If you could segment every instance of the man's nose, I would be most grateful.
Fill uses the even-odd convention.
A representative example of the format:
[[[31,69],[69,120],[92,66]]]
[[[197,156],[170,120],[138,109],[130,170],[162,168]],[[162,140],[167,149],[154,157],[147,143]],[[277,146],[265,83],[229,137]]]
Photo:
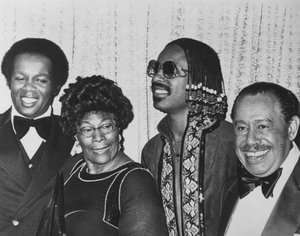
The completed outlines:
[[[31,91],[36,90],[36,87],[32,81],[28,80],[23,87],[23,89],[28,90],[26,91]]]
[[[159,82],[157,81],[163,82],[167,80],[168,79],[164,77],[162,69],[161,69],[155,74],[154,75],[152,78],[152,82]]]
[[[261,139],[259,134],[257,130],[253,129],[249,129],[249,131],[247,135],[246,141],[248,145],[252,145],[257,144],[261,142]]]

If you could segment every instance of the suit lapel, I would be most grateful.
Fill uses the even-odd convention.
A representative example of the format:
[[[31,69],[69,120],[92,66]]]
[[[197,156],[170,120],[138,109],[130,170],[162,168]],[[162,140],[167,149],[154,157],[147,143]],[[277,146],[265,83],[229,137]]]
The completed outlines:
[[[235,175],[231,177],[226,181],[222,191],[221,200],[222,207],[221,211],[221,215],[219,228],[218,235],[224,235],[225,233],[235,207],[238,200],[238,199],[237,176]]]
[[[61,129],[57,123],[53,121],[53,125],[50,136],[46,143],[45,151],[41,160],[40,165],[34,177],[24,198],[24,202],[28,201],[35,195],[45,186],[52,180],[54,180],[59,171],[70,155],[70,152],[73,146],[74,142],[72,138],[63,135]]]
[[[283,189],[281,194],[271,214],[263,231],[262,236],[285,235],[294,235],[300,227],[300,192],[299,188],[300,178],[300,159],[294,169],[286,184]]]
[[[12,125],[10,118],[11,113],[11,109],[7,110],[1,117],[0,126],[0,164],[5,171],[18,183],[25,189],[27,189],[31,181],[31,175],[22,156],[16,136],[13,130]]]

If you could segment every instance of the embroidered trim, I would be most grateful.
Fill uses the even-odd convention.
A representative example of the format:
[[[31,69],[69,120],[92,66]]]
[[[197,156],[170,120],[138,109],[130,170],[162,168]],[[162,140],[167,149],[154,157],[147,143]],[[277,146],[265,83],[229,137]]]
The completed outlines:
[[[204,168],[205,146],[205,134],[203,130],[208,127],[203,125],[203,122],[198,119],[198,117],[190,117],[189,124],[186,131],[181,159],[181,172],[182,194],[181,198],[182,204],[183,235],[192,236],[205,236],[204,211],[204,193],[203,189],[204,181]],[[175,236],[178,235],[178,226],[176,221],[174,199],[175,192],[174,187],[174,179],[172,155],[170,142],[167,138],[163,138],[164,142],[165,142],[163,150],[161,184],[161,189],[162,197],[169,233],[169,235]]]
[[[165,143],[163,150],[162,166],[161,185],[161,191],[163,204],[169,235],[170,236],[176,236],[178,235],[177,230],[177,226],[175,213],[174,200],[173,195],[175,194],[174,192],[173,185],[174,181],[173,176],[173,164],[172,160],[170,144],[168,139],[163,139]]]

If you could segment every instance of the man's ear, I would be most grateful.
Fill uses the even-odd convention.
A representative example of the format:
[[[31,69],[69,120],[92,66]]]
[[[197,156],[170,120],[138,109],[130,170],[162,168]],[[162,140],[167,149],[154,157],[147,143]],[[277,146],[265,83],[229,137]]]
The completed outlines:
[[[293,141],[295,138],[298,132],[300,120],[298,116],[296,116],[292,117],[292,118],[289,125],[289,129],[288,131],[290,140]]]
[[[6,80],[6,84],[11,91],[11,87],[10,84],[11,86],[11,81]]]

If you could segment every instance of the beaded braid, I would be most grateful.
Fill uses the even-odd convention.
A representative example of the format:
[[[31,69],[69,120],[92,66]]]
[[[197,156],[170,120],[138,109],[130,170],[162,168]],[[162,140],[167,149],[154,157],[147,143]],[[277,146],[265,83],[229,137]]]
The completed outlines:
[[[190,38],[181,38],[171,42],[167,45],[176,45],[180,47],[184,50],[187,59],[189,75],[188,82],[186,89],[186,102],[188,103],[189,111],[189,117],[197,115],[199,120],[208,125],[213,123],[217,120],[224,120],[227,110],[227,98],[225,94],[224,84],[222,75],[220,62],[217,53],[210,47],[204,43]]]
[[[182,221],[184,230],[183,235],[196,236],[206,236],[204,204],[205,199],[204,186],[205,158],[205,147],[206,133],[210,132],[208,128],[212,126],[215,122],[225,119],[225,115],[227,110],[227,99],[225,95],[224,86],[219,58],[216,52],[206,44],[189,38],[181,38],[171,42],[167,46],[172,45],[176,45],[183,49],[187,59],[189,75],[186,90],[186,101],[188,105],[188,121],[185,134],[183,138],[183,143],[181,153],[181,167],[182,197]],[[174,175],[170,146],[167,139],[164,147],[163,158],[161,187],[162,197],[164,201],[165,212],[170,212],[174,211],[173,202],[167,193],[174,188],[172,178],[168,177]],[[170,234],[177,231],[176,224],[172,224],[175,214],[167,214],[166,217],[168,224]],[[163,186],[168,186],[167,190]],[[195,184],[198,188],[194,188]]]

